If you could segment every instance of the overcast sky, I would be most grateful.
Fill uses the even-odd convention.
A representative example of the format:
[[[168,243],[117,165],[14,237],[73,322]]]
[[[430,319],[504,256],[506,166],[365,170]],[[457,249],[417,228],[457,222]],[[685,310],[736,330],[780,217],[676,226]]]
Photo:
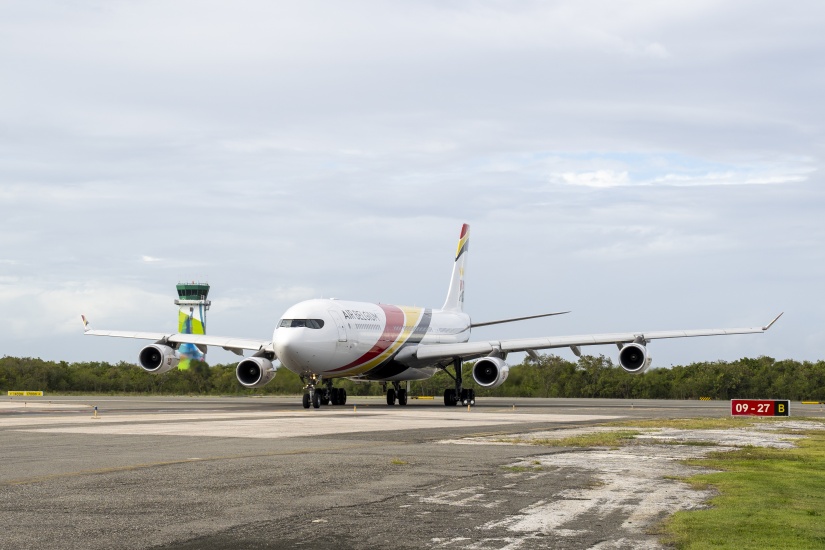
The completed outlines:
[[[176,330],[175,283],[207,279],[212,287],[207,333],[267,339],[284,310],[298,300],[325,297],[439,307],[445,296],[461,222],[472,226],[465,306],[476,321],[570,309],[566,316],[476,330],[475,339],[625,331],[760,326],[782,310],[786,314],[768,334],[654,342],[650,347],[655,366],[760,355],[820,361],[825,343],[825,183],[824,179],[825,5],[820,1],[482,1],[394,2],[24,1],[4,0],[0,13],[0,354],[62,360],[135,361],[140,342],[81,336],[80,312],[98,329]],[[235,356],[213,348],[210,362],[230,362]],[[588,349],[615,357],[615,346]]]

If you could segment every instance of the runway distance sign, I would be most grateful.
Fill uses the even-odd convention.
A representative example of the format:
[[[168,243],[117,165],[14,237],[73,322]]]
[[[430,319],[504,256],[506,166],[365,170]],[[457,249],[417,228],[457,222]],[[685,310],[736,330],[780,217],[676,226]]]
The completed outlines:
[[[789,416],[789,400],[767,400],[745,399],[731,399],[731,414],[734,416]]]

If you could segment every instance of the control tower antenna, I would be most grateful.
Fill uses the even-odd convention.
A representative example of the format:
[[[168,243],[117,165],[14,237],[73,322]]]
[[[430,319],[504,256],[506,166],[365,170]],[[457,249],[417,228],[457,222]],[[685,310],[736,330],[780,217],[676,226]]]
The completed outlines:
[[[179,307],[178,320],[178,332],[185,334],[206,334],[206,313],[211,305],[211,301],[207,299],[210,288],[208,283],[193,282],[189,283],[180,283],[176,284],[178,297],[174,302]],[[206,345],[199,345],[186,343],[180,345],[178,351],[181,358],[178,367],[181,371],[188,369],[192,360],[204,361],[207,349]]]

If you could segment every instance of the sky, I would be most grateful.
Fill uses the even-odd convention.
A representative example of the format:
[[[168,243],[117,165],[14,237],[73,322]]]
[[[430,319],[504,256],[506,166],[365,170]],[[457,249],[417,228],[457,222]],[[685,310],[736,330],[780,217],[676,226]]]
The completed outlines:
[[[644,0],[351,2],[4,0],[0,7],[0,355],[72,361],[135,361],[142,342],[82,336],[81,312],[96,329],[176,331],[175,283],[196,280],[212,284],[207,333],[268,340],[283,311],[300,300],[323,297],[436,307],[444,301],[461,223],[471,223],[465,307],[475,322],[571,309],[568,315],[474,330],[473,340],[608,332],[762,326],[783,310],[785,315],[767,334],[651,342],[654,367],[761,356],[815,361],[825,359],[825,189],[824,182],[825,4],[817,1],[703,0],[661,2]],[[233,354],[211,348],[208,361],[234,362]],[[585,349],[615,358],[615,346]]]

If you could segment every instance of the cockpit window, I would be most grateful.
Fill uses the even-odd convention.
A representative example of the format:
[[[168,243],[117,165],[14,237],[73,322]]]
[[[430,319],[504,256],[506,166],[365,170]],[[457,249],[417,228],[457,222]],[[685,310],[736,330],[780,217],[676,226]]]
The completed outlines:
[[[324,324],[324,320],[320,319],[282,319],[278,327],[304,327],[312,329],[319,329],[323,328]]]

